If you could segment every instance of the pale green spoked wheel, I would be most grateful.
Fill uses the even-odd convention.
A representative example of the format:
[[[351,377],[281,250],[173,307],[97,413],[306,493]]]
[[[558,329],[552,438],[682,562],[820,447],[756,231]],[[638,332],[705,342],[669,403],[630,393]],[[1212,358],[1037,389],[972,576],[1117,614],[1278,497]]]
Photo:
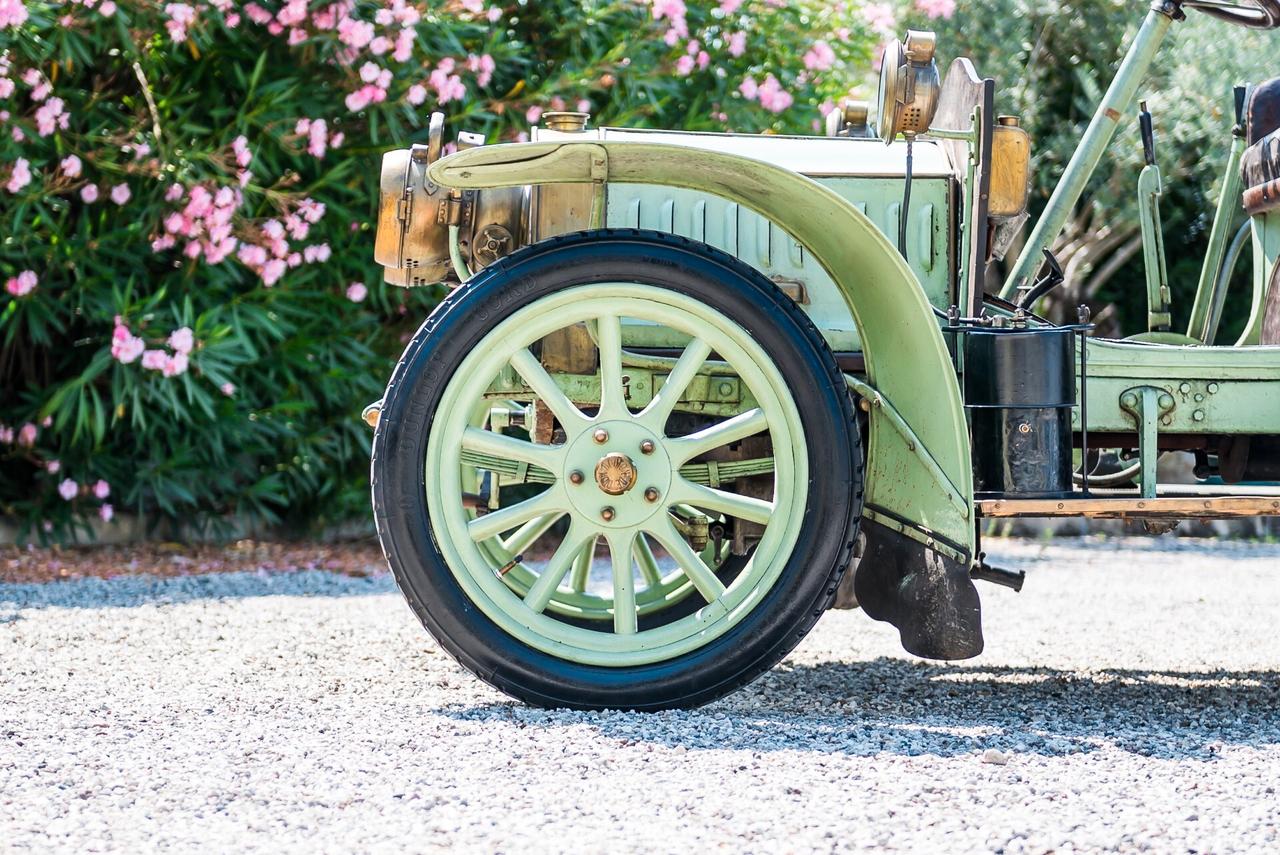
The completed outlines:
[[[827,606],[849,557],[861,503],[861,449],[841,375],[820,337],[791,301],[755,271],[701,244],[642,232],[596,232],[548,242],[516,254],[481,273],[442,304],[411,343],[388,388],[374,447],[374,501],[379,533],[396,578],[425,625],[464,665],[506,692],[542,705],[649,708],[692,705],[713,699],[757,676],[793,647]],[[593,372],[553,378],[538,356],[553,336],[575,326],[594,340]],[[674,342],[675,360],[635,357],[632,346]],[[486,413],[495,405],[528,429],[505,430]]]

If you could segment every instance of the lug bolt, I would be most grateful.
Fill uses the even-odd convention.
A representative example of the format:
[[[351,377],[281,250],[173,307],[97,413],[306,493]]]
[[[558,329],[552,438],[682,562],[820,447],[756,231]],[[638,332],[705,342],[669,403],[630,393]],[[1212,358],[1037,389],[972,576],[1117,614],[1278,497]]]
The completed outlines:
[[[640,449],[643,454],[648,455],[653,453],[656,447],[654,441],[647,439],[640,442]]]
[[[608,431],[602,428],[599,428],[594,431],[593,436],[596,443],[603,444],[607,442],[609,438]]]
[[[601,512],[601,518],[606,522],[612,521],[616,515],[615,510],[611,507],[604,507]]]
[[[659,499],[660,495],[659,491],[653,487],[649,487],[644,491],[644,496],[647,501],[651,503],[655,502]]]
[[[575,470],[569,473],[569,480],[572,484],[577,485],[582,484],[584,480],[584,476],[582,472],[577,470]]]

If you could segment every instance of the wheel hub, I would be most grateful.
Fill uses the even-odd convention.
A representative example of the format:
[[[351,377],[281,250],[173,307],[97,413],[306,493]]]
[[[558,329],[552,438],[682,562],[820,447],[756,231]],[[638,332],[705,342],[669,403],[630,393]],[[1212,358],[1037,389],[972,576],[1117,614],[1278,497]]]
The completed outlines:
[[[634,464],[628,456],[619,452],[611,452],[600,458],[595,468],[595,480],[600,490],[611,496],[622,496],[635,485],[638,472]]]
[[[570,503],[579,515],[601,528],[624,529],[639,526],[666,505],[663,499],[670,490],[674,473],[671,459],[664,446],[663,438],[636,421],[615,420],[601,424],[594,424],[569,443],[562,473]]]

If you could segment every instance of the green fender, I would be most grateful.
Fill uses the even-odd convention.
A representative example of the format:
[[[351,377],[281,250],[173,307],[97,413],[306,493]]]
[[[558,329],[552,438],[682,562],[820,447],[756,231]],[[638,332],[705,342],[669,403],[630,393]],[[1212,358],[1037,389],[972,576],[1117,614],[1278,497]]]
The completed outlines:
[[[967,567],[974,547],[971,461],[967,425],[952,362],[935,317],[920,284],[901,257],[868,217],[826,187],[793,171],[753,159],[679,145],[591,140],[579,142],[518,143],[473,148],[445,157],[428,168],[429,179],[443,186],[461,189],[485,189],[531,184],[618,182],[674,186],[721,196],[773,220],[809,251],[839,287],[863,342],[868,383],[854,385],[869,400],[872,430],[868,449],[865,516]]]

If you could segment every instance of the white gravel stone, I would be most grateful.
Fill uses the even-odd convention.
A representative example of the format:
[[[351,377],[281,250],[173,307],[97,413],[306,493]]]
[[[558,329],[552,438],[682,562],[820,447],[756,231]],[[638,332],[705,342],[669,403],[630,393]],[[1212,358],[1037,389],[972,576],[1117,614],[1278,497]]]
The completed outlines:
[[[988,541],[991,563],[1029,571],[1023,594],[983,585],[987,652],[972,663],[939,664],[904,656],[894,630],[857,612],[830,613],[791,657],[743,692],[700,710],[646,715],[535,710],[511,702],[457,667],[422,630],[386,577],[350,578],[317,572],[94,581],[0,588],[0,851],[557,852],[900,850],[933,852],[1280,851],[1280,546],[1254,544],[1092,539],[1048,542]],[[980,762],[998,753],[1009,765]]]

